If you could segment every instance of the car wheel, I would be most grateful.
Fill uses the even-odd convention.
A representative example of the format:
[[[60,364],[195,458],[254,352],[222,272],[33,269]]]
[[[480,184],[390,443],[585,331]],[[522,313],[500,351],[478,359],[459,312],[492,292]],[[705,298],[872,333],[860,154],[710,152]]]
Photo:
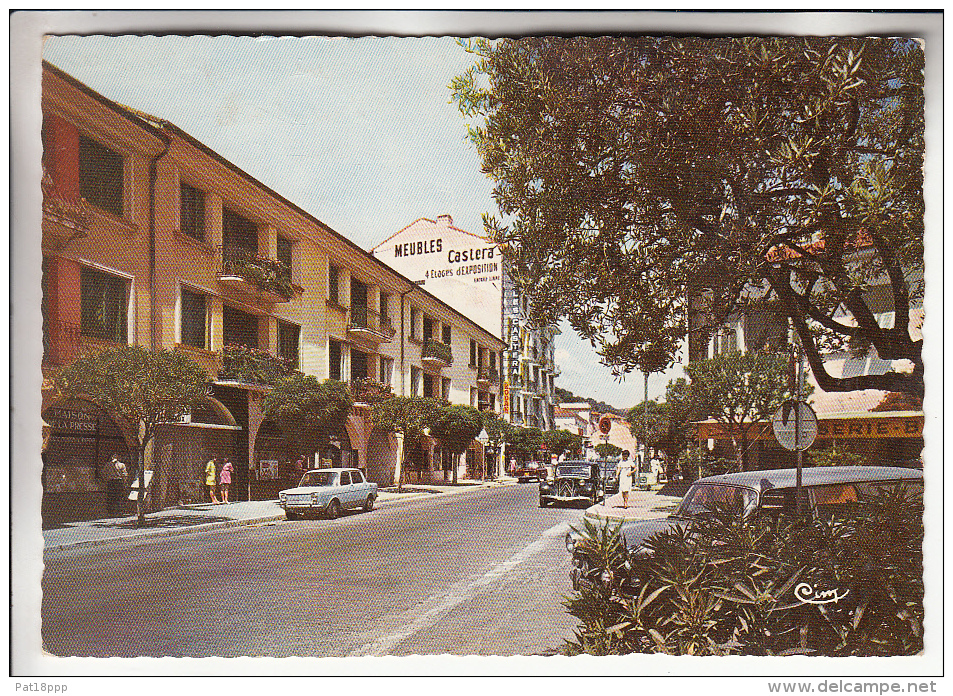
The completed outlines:
[[[545,499],[541,498],[539,500],[539,508],[543,508],[547,507],[549,503]]]
[[[518,483],[525,483],[527,479],[520,477],[516,479]]]
[[[374,496],[370,494],[367,498],[363,507],[364,512],[369,512],[373,509],[374,505]]]
[[[341,506],[338,500],[334,498],[329,504],[327,510],[327,514],[330,519],[334,519],[338,518],[341,514]]]
[[[299,519],[300,517],[301,516],[297,513],[289,511],[286,511],[286,518],[293,521]]]

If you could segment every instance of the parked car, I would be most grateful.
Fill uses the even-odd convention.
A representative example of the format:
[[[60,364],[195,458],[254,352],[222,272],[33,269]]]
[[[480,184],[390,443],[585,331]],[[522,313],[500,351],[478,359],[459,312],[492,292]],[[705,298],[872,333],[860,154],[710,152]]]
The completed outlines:
[[[538,462],[528,462],[521,465],[514,471],[513,475],[517,478],[518,482],[522,483],[532,479],[538,482],[547,478],[548,474],[548,469],[542,464]]]
[[[599,460],[567,460],[556,464],[552,479],[545,479],[539,483],[539,504],[541,508],[556,503],[587,501],[594,505],[604,499],[605,491],[602,476],[603,466]]]
[[[699,479],[691,486],[674,512],[666,518],[646,520],[622,520],[620,531],[629,554],[646,553],[644,542],[657,533],[679,527],[687,527],[709,510],[714,503],[728,503],[744,516],[759,514],[792,513],[796,511],[796,469],[754,471],[713,476]],[[885,486],[905,485],[909,491],[923,495],[922,471],[895,467],[843,466],[805,468],[802,472],[802,501],[809,514],[822,515],[839,506],[858,501],[861,496],[868,495]],[[574,590],[600,582],[600,568],[576,545],[581,535],[576,529],[566,535],[566,547],[572,558],[570,576]],[[613,519],[596,509],[589,509],[583,517],[598,526],[615,523]],[[628,592],[637,593],[638,587],[628,587]]]
[[[378,495],[377,484],[366,480],[361,470],[350,468],[309,469],[302,477],[299,486],[279,492],[279,502],[289,520],[295,520],[305,515],[323,514],[332,519],[336,518],[346,509],[362,509],[366,511],[372,510]]]

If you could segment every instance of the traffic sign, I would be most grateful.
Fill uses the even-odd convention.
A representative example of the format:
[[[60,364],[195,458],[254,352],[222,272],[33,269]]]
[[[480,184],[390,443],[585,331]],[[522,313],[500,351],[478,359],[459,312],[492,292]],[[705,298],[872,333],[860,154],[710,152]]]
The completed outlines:
[[[611,419],[607,415],[603,415],[600,419],[599,424],[599,429],[604,435],[608,435],[611,430]]]
[[[805,451],[814,443],[818,430],[818,420],[814,411],[806,401],[789,400],[783,404],[773,416],[772,425],[776,439],[783,448],[793,451]]]

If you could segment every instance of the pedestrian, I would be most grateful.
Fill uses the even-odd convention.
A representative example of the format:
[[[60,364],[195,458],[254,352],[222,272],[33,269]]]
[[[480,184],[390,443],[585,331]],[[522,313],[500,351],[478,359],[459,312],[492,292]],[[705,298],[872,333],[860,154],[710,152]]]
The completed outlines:
[[[231,482],[231,476],[234,470],[234,468],[229,458],[226,457],[224,464],[222,466],[219,480],[219,484],[222,497],[222,502],[226,504],[230,504],[229,497],[229,489]]]
[[[206,465],[205,474],[206,478],[205,481],[211,504],[218,504],[218,501],[216,494],[216,458],[213,457],[209,459]]]
[[[104,477],[106,480],[106,501],[108,513],[112,516],[117,516],[121,513],[122,501],[126,483],[127,471],[125,464],[119,460],[117,455],[113,453],[107,462],[104,468]]]
[[[619,482],[619,491],[621,492],[623,501],[623,507],[628,508],[628,499],[632,486],[632,476],[634,467],[634,463],[630,458],[630,453],[627,449],[622,452],[622,458],[617,466],[617,475]]]

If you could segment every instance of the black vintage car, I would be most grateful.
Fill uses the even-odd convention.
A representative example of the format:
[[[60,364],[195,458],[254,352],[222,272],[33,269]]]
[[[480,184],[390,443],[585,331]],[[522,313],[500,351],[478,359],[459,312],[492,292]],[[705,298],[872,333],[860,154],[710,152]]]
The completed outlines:
[[[552,478],[539,483],[539,504],[541,508],[559,502],[587,502],[594,505],[604,499],[606,492],[606,474],[611,471],[612,483],[616,482],[614,464],[611,460],[567,460],[556,464]]]

